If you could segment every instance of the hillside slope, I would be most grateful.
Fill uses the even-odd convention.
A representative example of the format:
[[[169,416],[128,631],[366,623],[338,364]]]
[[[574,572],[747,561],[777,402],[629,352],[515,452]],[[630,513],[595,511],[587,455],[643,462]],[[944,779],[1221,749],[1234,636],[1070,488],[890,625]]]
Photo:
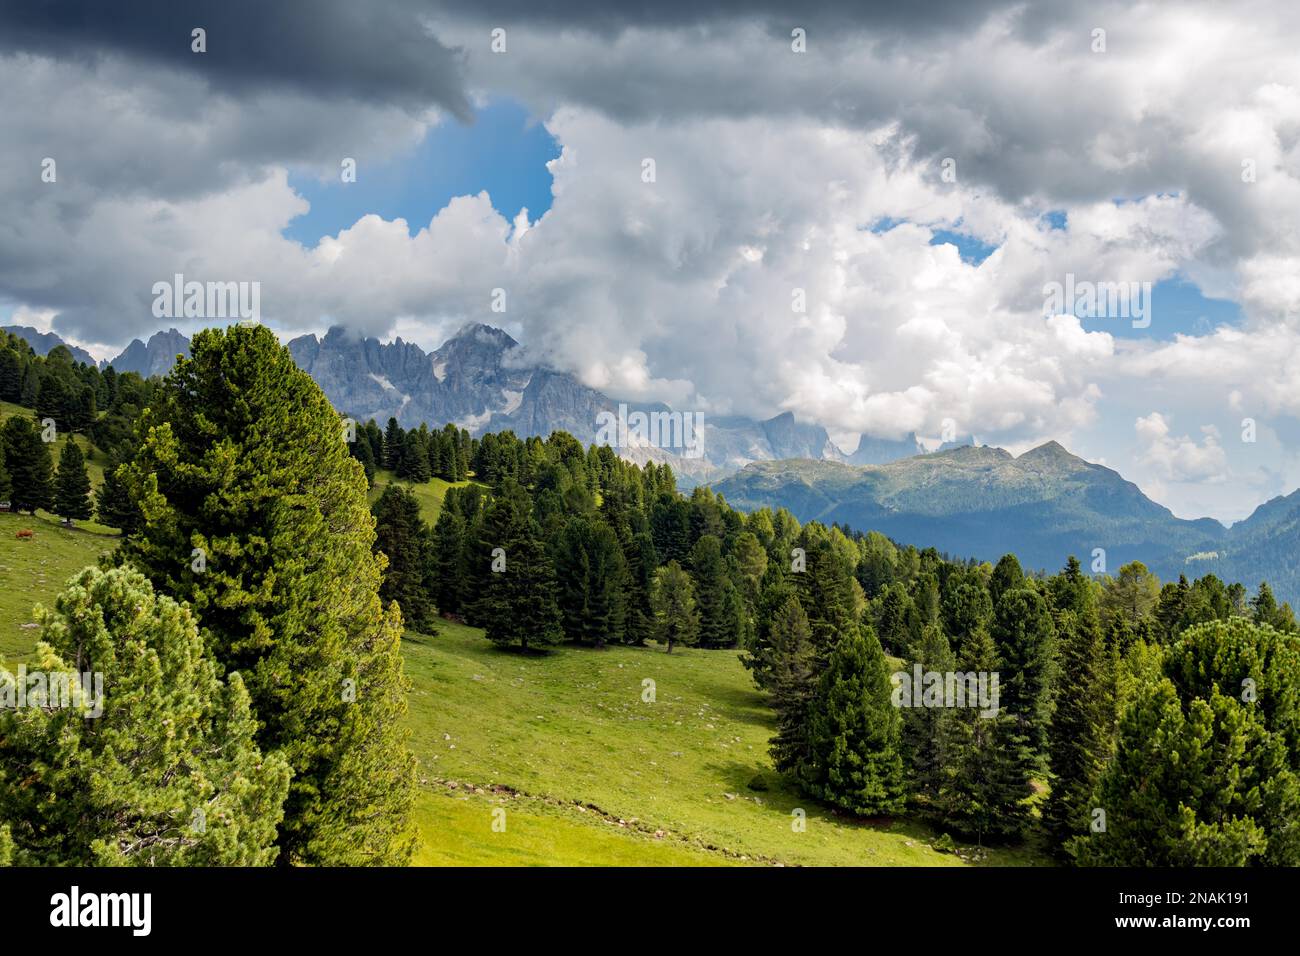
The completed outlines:
[[[565,647],[539,657],[500,651],[474,629],[443,621],[437,636],[406,635],[407,671],[413,681],[410,722],[421,774],[422,861],[504,863],[530,857],[542,830],[549,831],[557,855],[533,862],[606,863],[612,845],[587,846],[579,828],[621,838],[618,861],[652,866],[666,847],[694,855],[690,862],[808,865],[961,865],[968,860],[932,849],[933,832],[913,822],[862,821],[839,815],[802,796],[772,771],[766,748],[774,718],[734,651],[684,649],[667,656],[660,648],[610,647],[600,650]],[[1004,865],[1043,862],[1031,849],[999,850],[981,856],[964,846],[962,856]],[[492,832],[492,809],[506,809],[506,833]],[[795,832],[791,825],[796,807],[806,811],[807,831]],[[654,681],[655,702],[642,700],[645,680]],[[512,830],[516,810],[525,822]],[[750,789],[759,777],[767,789]]]
[[[964,446],[880,465],[856,466],[833,462],[789,461],[755,463],[713,486],[733,505],[749,511],[764,506],[788,508],[800,521],[838,522],[862,531],[877,530],[903,543],[933,547],[957,556],[992,560],[1013,551],[1028,568],[1059,568],[1070,553],[1090,562],[1094,548],[1104,548],[1109,571],[1131,560],[1142,560],[1164,578],[1177,577],[1191,555],[1219,550],[1229,538],[1228,530],[1212,519],[1180,520],[1113,470],[1080,459],[1052,441],[1016,457],[999,448]]]

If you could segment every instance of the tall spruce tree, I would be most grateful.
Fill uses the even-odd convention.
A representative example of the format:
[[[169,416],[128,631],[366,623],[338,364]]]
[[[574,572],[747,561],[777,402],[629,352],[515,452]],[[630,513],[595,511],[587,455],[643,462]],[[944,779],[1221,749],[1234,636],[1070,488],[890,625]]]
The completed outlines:
[[[418,430],[411,430],[404,435],[403,448],[397,476],[417,484],[428,483],[432,474],[428,457],[428,453],[421,434]]]
[[[1023,744],[1016,719],[1002,708],[1000,699],[996,711],[969,706],[957,710],[952,727],[951,747],[945,780],[937,800],[944,822],[959,833],[981,842],[1014,840],[1024,835],[1030,821],[1027,799],[1034,793],[1020,753]],[[980,625],[967,638],[957,664],[962,672],[987,675],[990,679],[1000,669],[995,646],[986,628]]]
[[[279,753],[260,753],[253,738],[256,720],[239,673],[220,679],[189,610],[160,594],[137,571],[86,569],[56,599],[53,612],[38,612],[42,628],[36,656],[45,674],[102,674],[102,684],[76,682],[79,692],[64,706],[0,707],[0,816],[9,826],[15,864],[60,866],[265,865],[276,859],[275,837],[289,783],[289,766]],[[0,701],[14,679],[0,670]]]
[[[851,627],[831,651],[809,706],[807,729],[809,758],[796,769],[796,776],[812,795],[856,814],[867,816],[891,815],[902,810],[905,798],[904,766],[899,751],[900,719],[898,710],[892,705],[888,663],[872,628]]]
[[[790,578],[812,626],[814,648],[823,659],[845,634],[857,625],[854,603],[852,566],[838,553],[820,526],[808,525],[800,532],[797,546],[804,550],[805,567],[804,571],[792,571]],[[815,535],[814,528],[821,528]]]
[[[923,808],[928,808],[936,801],[948,773],[953,749],[953,729],[956,713],[947,698],[931,693],[927,697],[927,688],[912,686],[910,705],[901,709],[902,730],[901,749],[907,770],[908,790]],[[948,675],[955,672],[955,660],[945,635],[938,624],[925,626],[913,663],[920,664],[925,680],[933,680],[929,675],[938,675],[939,687],[946,690]],[[911,680],[915,671],[907,670],[907,679]]]
[[[434,632],[434,609],[425,582],[425,551],[428,529],[421,517],[419,501],[409,489],[391,484],[386,487],[373,508],[376,535],[375,548],[387,558],[387,564],[379,593],[384,600],[398,602],[406,625],[427,634]]]
[[[48,509],[53,505],[52,466],[49,449],[31,420],[25,416],[15,415],[6,419],[0,433],[0,441],[3,445],[5,465],[12,486],[10,494],[11,507],[14,512],[26,511],[34,514],[37,509]]]
[[[775,768],[783,772],[794,772],[808,764],[811,759],[809,740],[809,709],[817,684],[817,660],[809,620],[797,598],[790,593],[773,614],[766,641],[761,651],[761,667],[755,672],[765,674],[764,685],[769,689],[772,706],[777,716],[777,732],[771,741],[770,751]]]
[[[653,637],[655,624],[652,597],[655,571],[658,565],[652,537],[647,529],[633,534],[625,550],[628,572],[626,580],[626,617],[624,629],[624,639],[627,644],[642,645]]]
[[[666,645],[667,653],[671,654],[675,645],[690,646],[698,642],[700,623],[691,576],[673,560],[656,570],[652,592],[652,605],[655,623],[654,635],[657,641]]]
[[[1055,630],[1050,611],[1042,596],[1033,588],[1023,587],[1004,591],[996,602],[992,632],[1001,666],[1001,704],[1018,723],[1019,733],[1026,742],[1026,774],[1031,775],[1046,769],[1047,730],[1050,717],[1055,655]]]
[[[483,628],[488,639],[501,646],[518,645],[522,650],[543,649],[563,640],[559,609],[556,602],[556,578],[552,557],[541,539],[541,531],[531,514],[531,503],[527,493],[514,479],[506,478],[484,511],[476,550],[474,579],[478,589],[473,604],[474,623]]]
[[[124,535],[129,534],[137,528],[141,520],[141,515],[125,484],[117,475],[121,463],[112,459],[104,469],[104,480],[95,493],[95,504],[96,518],[100,523],[119,530]]]
[[[69,438],[64,444],[54,482],[54,493],[53,512],[70,525],[77,519],[84,520],[92,516],[91,487],[82,452],[76,442]]]
[[[704,534],[696,542],[691,551],[690,566],[700,620],[699,643],[701,647],[718,648],[735,646],[738,637],[736,617],[728,602],[728,592],[733,586],[729,577],[719,538],[711,534]],[[716,504],[711,498],[697,501],[697,511],[705,522],[716,513]]]
[[[389,417],[384,435],[383,450],[383,463],[385,468],[395,472],[401,471],[405,447],[405,434],[395,417]]]
[[[1070,837],[1088,834],[1091,822],[1092,794],[1113,751],[1117,721],[1114,667],[1095,611],[1080,618],[1073,609],[1063,613],[1058,624],[1061,692],[1049,728],[1051,789],[1041,816],[1055,850],[1063,855],[1065,846]]]
[[[467,533],[465,519],[444,500],[444,506],[434,526],[430,556],[433,573],[433,596],[436,607],[445,615],[461,615],[468,590],[466,564],[471,558],[466,549]]]
[[[622,642],[626,615],[626,585],[628,574],[626,563],[616,535],[606,523],[598,518],[579,517],[569,522],[556,543],[555,552],[558,599],[565,635],[571,640],[599,647],[608,642]]]
[[[241,672],[252,697],[263,752],[283,751],[294,774],[278,839],[280,864],[383,864],[405,862],[413,849],[408,820],[414,793],[414,765],[403,728],[407,683],[402,671],[400,614],[379,599],[384,560],[372,552],[375,535],[362,466],[348,454],[338,416],[322,392],[267,328],[240,326],[200,331],[191,342],[191,357],[177,362],[137,424],[138,451],[121,475],[142,512],[142,525],[119,548],[119,559],[143,569],[155,587],[193,607],[210,651],[226,672]]]

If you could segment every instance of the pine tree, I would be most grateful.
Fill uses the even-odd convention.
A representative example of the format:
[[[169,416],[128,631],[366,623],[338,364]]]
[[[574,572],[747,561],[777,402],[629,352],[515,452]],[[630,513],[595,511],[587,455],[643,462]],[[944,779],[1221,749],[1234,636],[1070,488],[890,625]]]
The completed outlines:
[[[892,702],[887,660],[873,629],[854,627],[847,631],[831,651],[809,706],[807,727],[809,759],[796,769],[796,776],[812,795],[861,816],[890,815],[902,810],[905,796],[904,769],[899,751],[900,717]]]
[[[798,546],[805,550],[806,570],[791,573],[790,577],[812,626],[814,646],[821,657],[825,657],[845,633],[858,625],[858,619],[854,607],[853,576],[848,561],[838,554],[820,526],[809,525],[800,533]],[[821,536],[814,536],[813,528],[819,528]]]
[[[362,466],[348,454],[336,413],[319,388],[264,325],[199,331],[191,345],[191,357],[177,362],[137,424],[138,451],[121,475],[143,515],[142,526],[121,545],[118,559],[141,568],[156,587],[193,607],[206,641],[221,667],[244,676],[259,724],[258,743],[264,752],[283,750],[294,773],[279,836],[280,864],[342,865],[404,862],[413,848],[408,823],[414,792],[414,764],[405,742],[406,681],[402,671],[400,614],[379,599],[383,562],[372,550],[375,535]]]
[[[405,435],[395,417],[390,417],[384,434],[383,451],[384,449],[383,459],[384,467],[396,473],[400,472],[405,448]]]
[[[1294,866],[1300,864],[1300,835],[1293,822],[1300,817],[1300,643],[1292,636],[1238,617],[1191,626],[1159,659],[1159,673],[1142,673],[1120,724],[1116,754],[1103,773],[1093,796],[1093,806],[1105,811],[1105,828],[1071,840],[1069,847],[1080,864],[1161,866],[1228,865]]]
[[[762,651],[761,672],[766,674],[765,683],[770,690],[771,704],[777,716],[777,735],[771,739],[770,751],[775,768],[783,772],[792,772],[806,765],[811,758],[808,736],[809,707],[817,685],[817,661],[808,618],[797,598],[790,594],[772,616],[767,642]]]
[[[674,645],[693,646],[699,639],[699,616],[694,595],[694,587],[690,575],[673,560],[656,570],[652,592],[652,602],[655,624],[655,640],[666,645],[667,653],[671,654]]]
[[[1049,729],[1051,790],[1042,812],[1043,823],[1055,847],[1061,852],[1070,837],[1086,834],[1091,821],[1092,793],[1113,751],[1117,720],[1114,672],[1111,659],[1095,612],[1081,619],[1072,610],[1064,612],[1058,629],[1063,693],[1059,696]]]
[[[0,501],[8,502],[12,489],[12,482],[5,466],[5,458],[2,447],[0,447]]]
[[[41,376],[39,368],[35,364],[27,366],[22,383],[18,404],[26,408],[35,409],[41,384]]]
[[[123,535],[131,534],[138,526],[141,520],[141,515],[125,484],[118,476],[119,463],[111,460],[104,470],[104,481],[95,492],[96,517],[99,523],[118,529]]]
[[[796,590],[779,563],[770,562],[756,610],[756,628],[751,644],[746,653],[741,654],[741,663],[751,672],[757,687],[770,692],[774,678],[773,666],[777,656],[773,648],[775,622],[787,601],[792,598],[798,601]]]
[[[699,644],[703,647],[718,648],[735,646],[738,637],[734,613],[729,613],[727,591],[732,588],[719,539],[711,534],[705,534],[698,539],[691,551],[690,566],[700,620]],[[710,500],[699,504],[701,514],[711,515],[716,505]]]
[[[1025,587],[1025,577],[1021,566],[1014,554],[1006,554],[996,564],[990,577],[988,588],[991,600],[995,607],[1005,593]]]
[[[417,484],[427,483],[431,476],[427,450],[423,442],[419,431],[413,430],[406,433],[403,440],[403,448],[397,476]]]
[[[22,389],[23,367],[18,354],[8,347],[0,347],[0,401],[17,403],[21,399]]]
[[[1019,752],[1025,746],[1018,732],[1016,719],[1000,706],[993,712],[968,706],[957,710],[952,728],[952,742],[946,777],[937,802],[945,823],[961,834],[969,836],[982,843],[987,839],[1003,841],[1022,837],[1029,825],[1029,810],[1025,801],[1034,793]],[[967,639],[958,666],[964,672],[991,676],[1000,670],[995,646],[987,630],[981,625]]]
[[[409,627],[427,634],[435,632],[433,607],[425,585],[425,542],[428,530],[420,515],[420,503],[409,489],[390,484],[385,489],[372,509],[375,519],[375,549],[386,557],[387,564],[379,594],[386,601],[396,601],[401,609],[404,622]]]
[[[924,688],[913,686],[911,690],[911,706],[901,708],[902,729],[901,750],[907,771],[908,790],[924,807],[936,800],[949,771],[949,762],[952,758],[952,741],[955,710],[947,699],[935,701],[926,697]],[[955,660],[943,631],[936,623],[924,628],[914,662],[920,664],[923,674],[937,674],[945,682],[948,675],[955,672]]]
[[[12,487],[10,494],[11,506],[14,512],[27,511],[34,514],[37,509],[48,509],[53,505],[52,465],[49,449],[29,418],[15,414],[6,420],[0,432],[0,439],[3,443],[5,464]]]
[[[565,632],[569,639],[599,647],[610,641],[621,643],[626,615],[625,590],[628,571],[617,537],[609,526],[599,519],[579,517],[569,523],[561,534],[555,547],[558,600]]]
[[[1036,590],[1025,587],[1006,590],[996,602],[992,633],[1002,667],[1001,682],[1002,705],[1017,722],[1019,736],[1024,738],[1027,748],[1024,755],[1026,776],[1034,774],[1046,768],[1047,729],[1051,711],[1051,696],[1055,650],[1055,629],[1047,604]]]
[[[56,599],[54,612],[39,611],[42,630],[37,652],[40,668],[49,675],[74,673],[70,684],[80,687],[66,706],[0,708],[0,816],[9,826],[12,853],[17,864],[53,866],[267,865],[277,857],[273,843],[289,783],[289,766],[279,753],[260,753],[254,739],[255,719],[240,673],[220,679],[189,610],[154,591],[142,574],[122,568],[104,572],[87,567]],[[0,670],[0,702],[14,687],[14,677]],[[80,672],[102,675],[81,683]]]
[[[436,607],[445,615],[461,615],[468,590],[466,563],[470,559],[466,551],[467,533],[465,519],[445,502],[434,528],[431,550],[431,561],[433,569],[433,596]]]
[[[475,560],[478,591],[473,605],[474,623],[484,629],[486,637],[501,646],[518,645],[522,650],[546,648],[563,640],[559,609],[556,602],[556,579],[553,561],[541,539],[540,529],[531,516],[531,505],[526,491],[512,479],[506,477],[499,491],[484,511]]]
[[[1094,797],[1095,807],[1104,813],[1104,828],[1073,839],[1068,846],[1080,865],[1165,867],[1270,865],[1291,867],[1300,863],[1300,835],[1294,833],[1296,819],[1300,819],[1300,781],[1288,763],[1282,735],[1268,732],[1258,710],[1213,688],[1208,699],[1197,697],[1184,701],[1168,678],[1143,688],[1121,722],[1117,755],[1102,777]]]
[[[646,530],[633,535],[625,552],[628,571],[626,582],[626,618],[624,630],[625,643],[640,646],[653,637],[655,624],[652,597],[655,571],[658,565],[652,537]]]
[[[362,464],[368,487],[373,487],[376,468],[376,464],[370,442],[363,434],[358,434],[357,440],[349,445],[349,452]]]
[[[922,634],[921,617],[904,584],[897,583],[886,586],[880,597],[877,623],[882,644],[899,656],[906,658],[915,656]]]
[[[54,483],[54,496],[53,511],[70,526],[75,519],[88,520],[92,515],[91,488],[82,453],[76,442],[69,438],[64,445]]]

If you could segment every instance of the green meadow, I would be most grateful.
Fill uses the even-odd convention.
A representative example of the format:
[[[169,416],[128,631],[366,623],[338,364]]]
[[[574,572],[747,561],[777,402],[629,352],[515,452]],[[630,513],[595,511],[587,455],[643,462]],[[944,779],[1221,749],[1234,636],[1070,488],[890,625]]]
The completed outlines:
[[[529,656],[496,648],[476,629],[444,620],[434,636],[408,632],[403,647],[411,686],[409,724],[421,784],[415,816],[421,842],[414,862],[423,865],[917,865],[936,866],[1036,864],[1047,861],[1035,848],[982,850],[958,843],[954,854],[933,847],[938,834],[917,822],[853,819],[811,801],[773,772],[766,750],[774,718],[734,651],[613,646],[602,650],[568,647]],[[32,603],[49,603],[71,575],[117,545],[116,536],[87,522],[69,530],[51,516],[0,514],[0,654],[13,663],[31,653],[36,634],[30,623]],[[449,483],[437,481],[414,488],[431,522]],[[36,532],[30,541],[15,538],[23,527]],[[381,472],[372,499],[390,478]]]

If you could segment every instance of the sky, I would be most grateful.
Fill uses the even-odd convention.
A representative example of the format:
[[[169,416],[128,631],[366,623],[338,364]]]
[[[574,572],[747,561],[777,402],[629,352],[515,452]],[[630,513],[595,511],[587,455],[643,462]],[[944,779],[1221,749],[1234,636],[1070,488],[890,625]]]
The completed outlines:
[[[824,426],[847,451],[862,433],[884,438],[957,434],[1020,452],[1050,439],[1120,472],[1179,516],[1236,520],[1300,482],[1300,58],[1300,22],[1286,0],[1166,5],[1109,2],[753,3],[430,3],[335,0],[19,4],[0,0],[0,320],[51,330],[103,357],[163,326],[192,331],[206,321],[155,317],[153,284],[172,278],[260,283],[261,319],[284,336],[336,326],[434,348],[468,320],[504,327],[538,361],[619,397],[664,401],[681,410],[765,418],[786,411]],[[1090,310],[1081,290],[1101,288],[1100,308]]]

